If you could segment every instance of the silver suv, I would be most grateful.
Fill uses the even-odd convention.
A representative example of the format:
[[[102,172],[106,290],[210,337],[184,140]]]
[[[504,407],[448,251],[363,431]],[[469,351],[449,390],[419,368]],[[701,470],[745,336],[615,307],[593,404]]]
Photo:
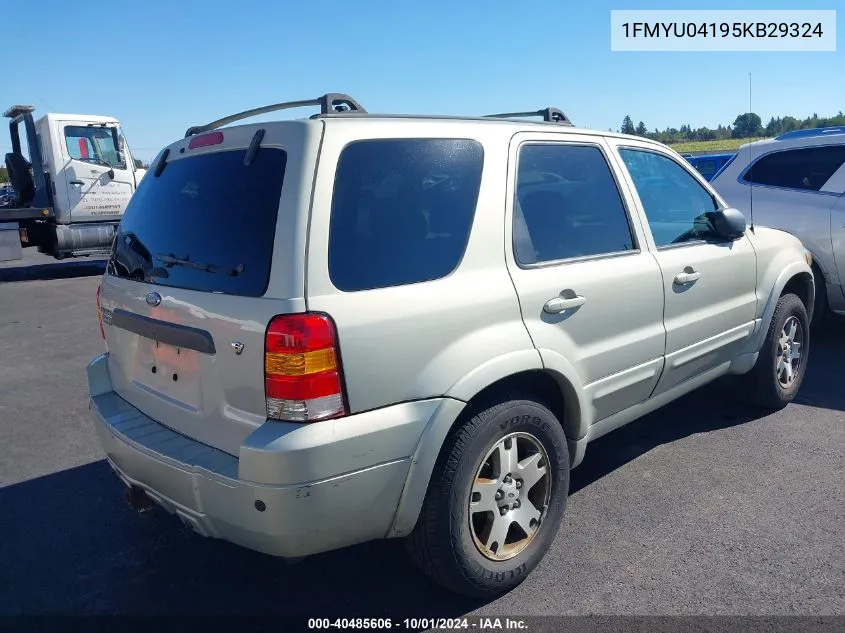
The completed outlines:
[[[822,323],[829,312],[845,315],[845,127],[791,131],[771,140],[754,142],[742,146],[734,157],[713,179],[712,184],[729,204],[742,211],[749,221],[787,231],[797,236],[813,255],[813,269],[816,285],[814,315],[814,323]]]
[[[570,471],[583,460],[587,443],[725,374],[742,374],[743,391],[764,407],[782,408],[797,394],[806,366],[814,285],[808,254],[796,237],[773,229],[746,230],[745,223],[676,152],[649,140],[575,128],[558,109],[541,110],[543,121],[526,122],[527,113],[474,118],[369,115],[349,96],[332,94],[317,99],[261,108],[198,127],[160,153],[126,210],[97,297],[106,352],[87,367],[92,416],[103,448],[136,509],[158,504],[196,531],[274,555],[295,558],[374,539],[404,537],[417,564],[433,581],[473,596],[500,594],[522,581],[549,549],[564,516]],[[254,114],[318,104],[321,112],[307,119],[222,127]]]

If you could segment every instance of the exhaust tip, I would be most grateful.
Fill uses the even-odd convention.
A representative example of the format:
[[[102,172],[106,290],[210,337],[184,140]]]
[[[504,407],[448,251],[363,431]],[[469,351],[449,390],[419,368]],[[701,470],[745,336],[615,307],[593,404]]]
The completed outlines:
[[[140,514],[153,510],[154,505],[153,501],[142,488],[135,486],[129,486],[126,490],[125,499],[130,507]]]

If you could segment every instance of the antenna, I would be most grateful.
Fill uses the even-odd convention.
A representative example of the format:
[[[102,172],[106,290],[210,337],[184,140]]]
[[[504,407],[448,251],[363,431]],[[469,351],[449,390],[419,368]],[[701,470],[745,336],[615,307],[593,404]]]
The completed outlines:
[[[754,185],[752,181],[749,188],[750,200],[749,217],[751,232],[754,232],[753,207],[753,197]],[[749,71],[749,114],[753,112],[752,107],[752,76]],[[754,144],[753,140],[749,146],[749,164],[752,165],[752,171],[753,169],[753,150]]]

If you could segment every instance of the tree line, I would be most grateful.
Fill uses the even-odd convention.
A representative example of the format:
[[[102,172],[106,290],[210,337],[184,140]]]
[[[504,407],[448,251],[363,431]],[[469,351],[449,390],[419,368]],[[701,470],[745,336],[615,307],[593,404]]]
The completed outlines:
[[[771,137],[794,130],[836,126],[845,126],[845,113],[840,110],[837,115],[829,117],[819,117],[816,113],[802,120],[791,116],[772,117],[764,127],[760,116],[755,113],[744,113],[737,116],[732,125],[724,126],[720,124],[715,129],[704,127],[693,129],[687,123],[679,128],[669,127],[662,131],[656,128],[650,132],[642,120],[635,125],[630,115],[624,117],[621,128],[617,132],[644,137],[667,144],[695,141],[708,141],[735,138]],[[9,182],[8,174],[5,167],[0,167],[0,183]],[[135,158],[136,168],[147,168],[150,166]]]
[[[829,117],[820,117],[815,113],[810,117],[800,119],[790,116],[772,117],[764,127],[760,116],[755,113],[745,113],[738,115],[732,125],[718,125],[715,129],[704,127],[694,129],[687,124],[677,128],[669,127],[662,131],[656,128],[650,132],[642,120],[636,126],[629,115],[625,115],[619,132],[644,137],[667,144],[694,141],[708,141],[735,138],[772,137],[789,131],[834,126],[845,126],[845,114],[840,110],[837,115]]]

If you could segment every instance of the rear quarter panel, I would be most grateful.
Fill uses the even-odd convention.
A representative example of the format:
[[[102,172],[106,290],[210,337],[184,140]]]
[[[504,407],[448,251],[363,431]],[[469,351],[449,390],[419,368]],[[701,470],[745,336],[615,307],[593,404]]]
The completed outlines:
[[[504,215],[507,169],[507,148],[512,131],[504,127],[470,122],[381,120],[369,121],[328,120],[314,187],[307,260],[307,309],[329,313],[337,324],[341,359],[351,412],[360,412],[399,402],[443,395],[457,395],[466,398],[501,374],[542,367],[522,320],[518,300],[504,261]],[[484,147],[484,166],[476,211],[466,251],[456,270],[447,277],[433,281],[381,289],[343,292],[334,287],[328,272],[329,227],[333,188],[339,155],[348,142],[369,138],[412,138],[416,137],[475,139]]]

